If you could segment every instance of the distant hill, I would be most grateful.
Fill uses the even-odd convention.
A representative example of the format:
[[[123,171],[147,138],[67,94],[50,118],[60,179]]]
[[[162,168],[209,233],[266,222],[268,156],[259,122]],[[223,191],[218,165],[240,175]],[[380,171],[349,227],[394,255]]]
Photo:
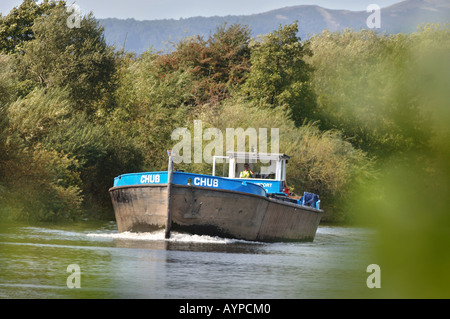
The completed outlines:
[[[105,29],[105,36],[107,43],[121,49],[125,42],[125,49],[140,54],[152,47],[157,50],[167,51],[171,49],[173,44],[188,36],[197,35],[207,36],[215,31],[218,26],[225,23],[231,24],[236,23],[248,25],[252,31],[253,36],[265,34],[277,29],[280,25],[291,24],[298,19],[299,25],[299,35],[301,39],[305,39],[326,29],[333,31],[343,30],[347,28],[358,30],[367,28],[366,21],[371,13],[364,11],[333,10],[314,5],[301,5],[278,9],[263,13],[250,15],[232,16],[197,17],[176,20],[172,19],[139,21],[132,19],[98,19]],[[450,23],[450,0],[409,0],[381,9],[381,25],[380,32],[395,33],[403,32],[408,33],[416,31],[419,24],[424,23]]]

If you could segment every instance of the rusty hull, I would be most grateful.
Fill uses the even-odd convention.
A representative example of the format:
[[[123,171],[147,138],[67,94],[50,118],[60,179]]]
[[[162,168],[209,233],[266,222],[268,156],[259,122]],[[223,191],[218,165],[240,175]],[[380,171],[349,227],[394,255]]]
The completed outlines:
[[[264,242],[291,241],[313,241],[322,215],[322,211],[270,198],[240,192],[185,185],[172,185],[171,194],[171,211],[170,226],[171,230],[193,234],[214,236]],[[119,232],[150,232],[165,229],[167,220],[167,207],[168,203],[167,194],[167,184],[139,185],[116,187],[109,189],[112,200]]]

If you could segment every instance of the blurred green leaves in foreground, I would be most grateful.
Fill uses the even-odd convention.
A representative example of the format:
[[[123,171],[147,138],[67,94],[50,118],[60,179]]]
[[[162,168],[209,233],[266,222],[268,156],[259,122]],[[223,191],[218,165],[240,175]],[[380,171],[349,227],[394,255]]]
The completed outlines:
[[[377,179],[359,190],[358,204],[355,208],[359,213],[360,220],[375,226],[379,230],[373,262],[381,267],[381,288],[377,292],[380,298],[450,298],[450,126],[450,40],[446,34],[431,27],[424,27],[420,39],[414,40],[407,53],[409,57],[407,65],[386,70],[377,80],[381,83],[395,77],[402,80],[392,84],[395,89],[390,93],[397,102],[398,117],[410,118],[411,105],[423,120],[423,127],[430,135],[427,145],[419,150],[412,148],[408,151],[399,150],[380,165]],[[403,130],[415,131],[417,122],[404,121]],[[418,139],[412,142],[423,142]]]

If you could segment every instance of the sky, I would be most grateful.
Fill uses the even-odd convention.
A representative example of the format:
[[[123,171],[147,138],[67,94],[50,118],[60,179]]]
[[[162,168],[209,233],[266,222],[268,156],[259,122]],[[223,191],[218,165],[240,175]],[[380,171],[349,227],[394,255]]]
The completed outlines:
[[[288,6],[301,5],[318,5],[330,9],[345,9],[359,11],[363,11],[371,4],[377,4],[382,8],[402,1],[400,0],[226,0],[125,0],[66,0],[68,4],[76,3],[80,8],[83,15],[92,11],[96,18],[133,18],[137,20],[174,19],[187,18],[195,16],[211,16],[244,15],[259,13]],[[22,0],[0,0],[0,13],[7,15],[13,7],[18,6],[22,3]]]

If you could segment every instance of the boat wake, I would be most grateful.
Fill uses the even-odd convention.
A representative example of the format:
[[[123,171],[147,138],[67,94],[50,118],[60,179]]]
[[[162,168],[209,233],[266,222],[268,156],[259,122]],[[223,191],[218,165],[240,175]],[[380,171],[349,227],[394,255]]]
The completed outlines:
[[[230,239],[212,236],[200,235],[194,235],[182,233],[172,232],[169,239],[165,239],[165,230],[160,230],[162,231],[143,233],[126,232],[120,233],[91,233],[87,234],[88,237],[103,238],[116,239],[120,240],[147,241],[162,241],[184,243],[225,244],[242,243],[256,243],[243,240],[235,239]]]

